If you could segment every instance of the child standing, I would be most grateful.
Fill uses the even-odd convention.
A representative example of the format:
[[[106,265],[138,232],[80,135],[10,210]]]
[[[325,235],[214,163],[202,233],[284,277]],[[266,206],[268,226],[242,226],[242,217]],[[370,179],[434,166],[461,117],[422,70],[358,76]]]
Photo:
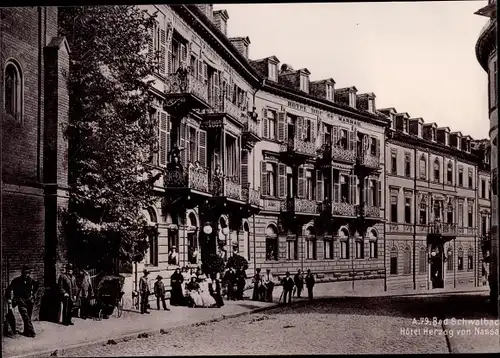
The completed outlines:
[[[157,301],[157,309],[160,310],[160,300],[161,300],[164,311],[165,310],[169,311],[170,309],[166,307],[165,291],[165,287],[163,282],[162,281],[162,276],[158,275],[157,280],[154,285],[154,293],[156,297]]]

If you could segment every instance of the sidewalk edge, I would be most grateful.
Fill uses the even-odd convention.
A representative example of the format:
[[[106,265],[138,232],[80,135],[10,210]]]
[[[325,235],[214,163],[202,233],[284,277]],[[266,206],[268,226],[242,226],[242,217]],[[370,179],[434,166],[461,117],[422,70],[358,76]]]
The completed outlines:
[[[125,333],[114,338],[110,337],[93,341],[82,342],[64,347],[41,350],[37,352],[33,352],[16,355],[1,355],[6,358],[28,358],[44,356],[48,356],[56,350],[58,351],[58,355],[64,354],[64,352],[83,347],[87,347],[105,344],[110,340],[113,340],[117,343],[132,339],[137,339],[139,334],[146,334],[150,337],[154,335],[160,335],[160,330],[164,329],[166,331],[178,328],[187,327],[216,322],[229,318],[233,318],[245,315],[257,313],[278,307],[280,305],[274,302],[271,306],[255,308],[247,311],[229,314],[214,318],[191,323],[180,323],[179,325],[166,328],[159,328],[152,330],[140,330],[130,333],[131,332]]]

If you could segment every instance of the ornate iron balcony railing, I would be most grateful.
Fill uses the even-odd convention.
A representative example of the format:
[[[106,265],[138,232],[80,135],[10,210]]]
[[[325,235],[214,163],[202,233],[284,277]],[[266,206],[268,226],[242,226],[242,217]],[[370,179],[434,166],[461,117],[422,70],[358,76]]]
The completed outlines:
[[[175,73],[171,73],[166,76],[165,85],[165,92],[168,94],[175,94],[190,93],[195,95],[207,102],[208,102],[208,86],[190,74],[188,70],[179,70]]]
[[[208,170],[204,168],[191,167],[189,168],[181,168],[167,169],[166,175],[166,179],[165,184],[167,188],[187,188],[201,191],[205,192],[209,192],[208,179]]]

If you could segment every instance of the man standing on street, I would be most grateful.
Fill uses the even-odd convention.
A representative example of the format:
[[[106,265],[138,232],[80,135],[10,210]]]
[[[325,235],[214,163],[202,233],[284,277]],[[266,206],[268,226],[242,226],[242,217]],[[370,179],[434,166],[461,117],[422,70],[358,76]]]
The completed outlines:
[[[301,293],[303,289],[304,283],[304,279],[302,273],[303,272],[299,269],[297,273],[294,277],[294,281],[296,288],[297,293],[297,297],[299,298],[301,297]]]
[[[165,295],[166,293],[164,284],[162,280],[162,276],[158,275],[157,280],[154,285],[154,292],[156,297],[157,303],[157,309],[160,310],[160,300],[162,303],[163,309],[169,311],[171,310],[166,306],[166,301]]]
[[[140,279],[139,283],[140,299],[140,306],[141,314],[151,314],[148,310],[150,292],[149,281],[147,276],[149,275],[149,271],[146,269],[143,270],[143,275]]]
[[[306,285],[308,292],[308,297],[311,301],[313,298],[313,288],[315,284],[315,279],[313,274],[312,274],[310,269],[308,269],[307,274],[305,280]]]
[[[34,296],[38,288],[39,283],[30,277],[31,271],[27,266],[23,266],[21,276],[18,277],[12,280],[11,284],[7,287],[6,294],[7,303],[12,305],[13,308],[18,307],[18,310],[23,320],[24,326],[24,330],[23,335],[30,337],[35,337],[35,331],[31,319],[34,303]],[[12,315],[11,319],[13,319],[13,334],[16,334],[15,327],[15,317]],[[13,292],[13,298],[11,297]]]
[[[67,263],[65,273],[60,275],[58,284],[59,288],[62,298],[62,323],[65,325],[73,325],[72,318],[72,313],[75,301],[76,301],[76,279],[73,273],[73,266]]]
[[[77,278],[78,297],[76,297],[80,299],[80,317],[87,320],[90,309],[90,300],[93,295],[93,289],[89,273],[85,270],[81,268],[80,274]]]
[[[230,300],[235,300],[236,296],[236,294],[234,288],[235,283],[237,279],[236,274],[236,273],[233,268],[234,267],[229,267],[229,270],[225,273],[224,277],[224,281],[226,285],[227,289],[227,299]]]
[[[288,303],[292,303],[291,302],[292,297],[292,293],[294,286],[294,281],[290,276],[290,274],[287,270],[285,278],[282,280],[284,304],[286,304],[287,302],[287,294],[288,296]]]
[[[242,268],[238,268],[235,275],[236,277],[236,289],[237,287],[236,296],[237,300],[243,300],[243,295],[247,277],[245,270]]]
[[[266,289],[265,301],[270,302],[272,302],[273,293],[274,285],[274,280],[273,276],[270,272],[270,269],[267,269],[265,274],[263,278],[264,285]]]

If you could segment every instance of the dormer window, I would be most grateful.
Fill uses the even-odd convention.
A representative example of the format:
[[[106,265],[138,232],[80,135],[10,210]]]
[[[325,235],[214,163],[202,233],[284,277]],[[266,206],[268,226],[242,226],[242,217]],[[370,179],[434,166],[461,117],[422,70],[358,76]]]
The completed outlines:
[[[369,98],[368,101],[368,111],[372,113],[373,113],[375,109],[374,106],[374,99]]]
[[[269,79],[273,81],[277,81],[277,65],[273,63],[269,63]]]
[[[403,131],[404,133],[408,133],[408,119],[404,118],[403,121]]]
[[[309,80],[307,76],[301,75],[300,78],[300,90],[301,90],[307,93],[309,92]]]
[[[356,106],[356,93],[354,91],[350,91],[349,94],[349,106],[353,107],[354,109]]]
[[[333,92],[334,94],[333,86],[330,84],[326,84],[326,99],[330,101],[333,101],[334,97]]]
[[[431,128],[431,141],[436,141],[436,130],[435,128]]]

